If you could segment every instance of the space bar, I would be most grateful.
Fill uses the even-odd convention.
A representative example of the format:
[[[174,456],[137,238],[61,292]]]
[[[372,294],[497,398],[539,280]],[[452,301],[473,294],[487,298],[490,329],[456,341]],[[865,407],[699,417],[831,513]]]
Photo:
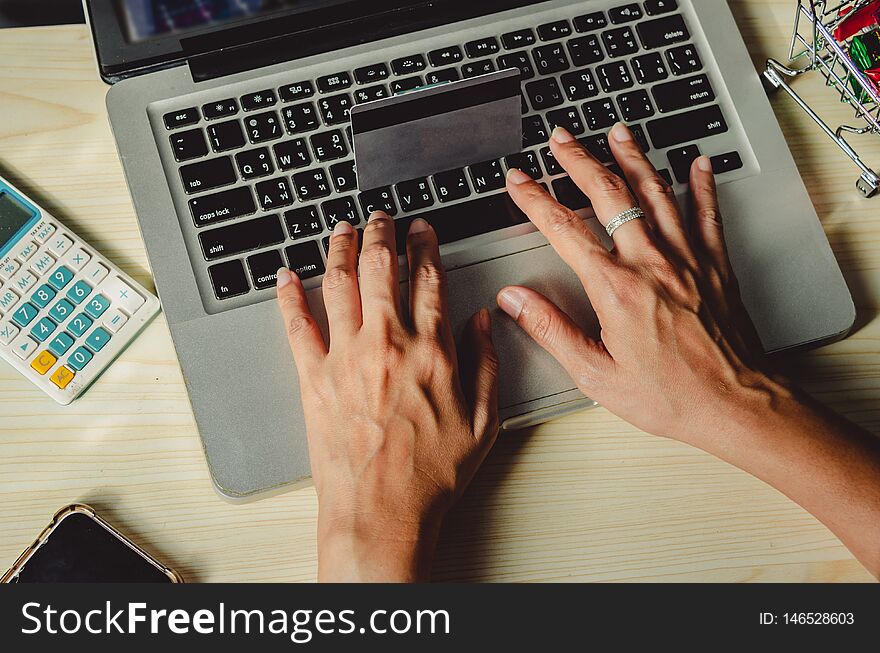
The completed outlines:
[[[395,220],[398,250],[401,254],[405,252],[406,237],[412,221],[419,217],[429,222],[435,230],[441,245],[488,233],[528,222],[528,217],[518,209],[506,193],[504,193],[403,217]]]

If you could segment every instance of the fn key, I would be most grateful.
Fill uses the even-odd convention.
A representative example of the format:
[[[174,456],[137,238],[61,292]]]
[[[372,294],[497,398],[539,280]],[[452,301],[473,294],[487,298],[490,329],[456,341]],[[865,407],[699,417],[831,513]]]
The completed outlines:
[[[226,299],[249,292],[250,288],[245,273],[244,266],[240,260],[234,260],[211,266],[208,270],[216,297],[221,300]]]

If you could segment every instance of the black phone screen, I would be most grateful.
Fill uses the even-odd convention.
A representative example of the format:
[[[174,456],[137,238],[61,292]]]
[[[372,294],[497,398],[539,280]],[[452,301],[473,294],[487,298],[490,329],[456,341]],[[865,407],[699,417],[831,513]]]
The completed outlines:
[[[168,576],[99,523],[82,513],[72,513],[61,520],[45,541],[26,562],[14,582],[22,583],[123,582],[143,583],[152,582],[172,582]]]

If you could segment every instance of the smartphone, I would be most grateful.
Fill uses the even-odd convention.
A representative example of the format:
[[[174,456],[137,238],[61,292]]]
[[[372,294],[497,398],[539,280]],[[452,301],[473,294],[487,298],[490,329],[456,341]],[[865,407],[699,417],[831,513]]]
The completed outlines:
[[[92,507],[82,504],[74,504],[60,509],[36,540],[0,579],[1,583],[65,583],[88,582],[174,583],[183,582],[178,573],[164,566],[97,515]]]

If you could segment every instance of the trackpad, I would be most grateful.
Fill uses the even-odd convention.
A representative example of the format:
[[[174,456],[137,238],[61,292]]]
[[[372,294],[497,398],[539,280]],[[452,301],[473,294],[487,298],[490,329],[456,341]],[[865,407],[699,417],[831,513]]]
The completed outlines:
[[[499,290],[508,285],[524,285],[542,293],[559,306],[590,334],[599,334],[598,322],[579,280],[549,245],[467,267],[449,271],[451,316],[458,335],[470,316],[485,306],[492,311],[494,337],[501,368],[500,405],[502,409],[574,389],[574,384],[560,365],[528,336],[505,314],[497,308],[495,298]]]

